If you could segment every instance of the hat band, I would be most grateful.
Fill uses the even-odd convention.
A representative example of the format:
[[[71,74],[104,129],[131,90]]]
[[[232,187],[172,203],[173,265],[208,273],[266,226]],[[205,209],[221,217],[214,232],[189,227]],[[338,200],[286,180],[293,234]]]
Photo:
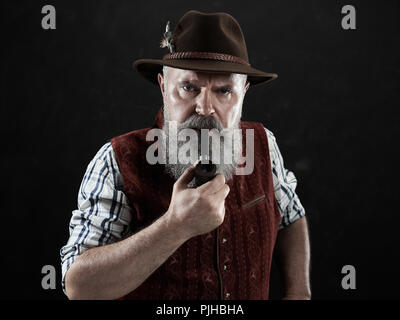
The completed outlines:
[[[199,52],[176,52],[172,53],[167,53],[167,54],[163,56],[163,60],[178,59],[205,59],[223,61],[237,63],[245,65],[250,66],[250,64],[244,60],[236,56],[221,53]]]

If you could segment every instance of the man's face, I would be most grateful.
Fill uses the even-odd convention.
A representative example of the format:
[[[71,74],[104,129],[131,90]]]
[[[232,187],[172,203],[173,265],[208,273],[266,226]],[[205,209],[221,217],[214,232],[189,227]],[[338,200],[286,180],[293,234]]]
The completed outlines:
[[[180,123],[184,122],[187,118],[194,114],[205,116],[211,115],[219,120],[224,128],[231,128],[241,118],[241,109],[244,97],[249,85],[243,76],[239,74],[207,73],[168,67],[167,82],[161,73],[158,74],[158,80],[164,100],[164,104],[168,106],[168,120]]]
[[[218,173],[223,173],[227,182],[232,176],[242,149],[241,136],[234,140],[233,133],[234,129],[239,128],[243,100],[249,85],[246,81],[246,77],[238,74],[223,74],[198,72],[172,68],[164,68],[164,75],[158,73],[158,79],[163,97],[164,107],[164,120],[163,129],[165,134],[166,156],[166,171],[176,180],[180,177],[187,167],[195,162],[202,151],[201,145],[204,137],[200,137],[199,130],[203,129],[216,130],[221,134],[225,133],[222,140],[218,137],[219,144],[209,136],[206,138],[209,142],[207,154],[216,166]],[[169,130],[169,123],[178,123],[177,130],[179,134],[188,129],[196,129],[198,139],[186,141],[180,139]],[[197,150],[198,154],[190,153],[191,158],[190,163],[180,161],[180,156],[187,154],[186,146],[190,146],[190,150]],[[220,149],[212,149],[219,145]],[[224,161],[233,157],[232,161]]]

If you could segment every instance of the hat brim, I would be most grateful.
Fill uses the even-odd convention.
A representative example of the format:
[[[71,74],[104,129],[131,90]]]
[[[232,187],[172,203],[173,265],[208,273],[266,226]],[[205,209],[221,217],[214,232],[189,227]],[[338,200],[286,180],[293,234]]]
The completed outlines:
[[[133,67],[145,78],[153,83],[158,85],[157,74],[162,72],[162,67],[167,66],[180,69],[209,72],[218,73],[234,73],[245,74],[248,76],[248,80],[252,86],[261,84],[265,84],[270,82],[278,77],[278,75],[274,73],[267,73],[246,65],[231,62],[199,59],[173,59],[169,60],[153,59],[140,59],[133,62]]]

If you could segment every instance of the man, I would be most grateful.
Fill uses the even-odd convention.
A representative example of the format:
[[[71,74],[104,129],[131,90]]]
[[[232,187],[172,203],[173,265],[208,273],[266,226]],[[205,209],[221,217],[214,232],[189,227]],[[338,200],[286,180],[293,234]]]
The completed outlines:
[[[135,62],[134,66],[144,77],[160,86],[164,102],[163,113],[159,112],[155,125],[151,128],[136,130],[112,139],[101,148],[89,165],[79,192],[78,209],[72,213],[69,242],[61,249],[64,291],[70,299],[268,299],[269,278],[272,256],[274,252],[284,280],[285,290],[284,299],[310,299],[308,233],[304,210],[295,192],[296,180],[293,173],[283,167],[283,161],[273,134],[258,123],[240,121],[244,96],[250,85],[268,82],[276,78],[276,74],[262,72],[250,66],[243,34],[237,20],[225,13],[204,13],[189,10],[180,20],[172,33],[167,26],[162,45],[170,50],[161,60],[142,59]],[[239,140],[228,134],[221,142],[234,157],[233,162],[223,161],[217,164],[217,175],[210,181],[201,185],[193,185],[195,173],[195,157],[188,162],[171,160],[184,158],[188,146],[172,132],[174,122],[178,133],[193,129],[200,138],[202,129],[210,129],[210,144],[206,150],[207,155],[222,154],[212,149],[214,143],[211,137],[225,131],[242,130]],[[241,163],[238,159],[246,152],[252,155],[254,165],[249,172],[239,170]],[[155,145],[167,163],[149,163],[149,153]],[[187,143],[203,154],[201,146],[207,139]],[[163,133],[156,142],[149,138],[150,133],[163,128]],[[251,139],[247,139],[246,132],[252,132]]]

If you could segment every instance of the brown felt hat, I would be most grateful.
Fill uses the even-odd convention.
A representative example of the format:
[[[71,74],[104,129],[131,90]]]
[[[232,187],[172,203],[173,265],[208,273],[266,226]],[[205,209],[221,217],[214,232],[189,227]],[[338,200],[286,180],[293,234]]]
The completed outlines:
[[[164,55],[162,59],[140,59],[133,62],[133,66],[143,77],[158,85],[157,74],[162,72],[162,67],[165,66],[196,71],[247,74],[249,83],[253,85],[270,82],[278,76],[274,73],[267,73],[254,68],[250,65],[244,36],[239,23],[229,14],[220,12],[216,13],[204,13],[192,10],[186,13],[180,20],[172,33],[170,30],[168,21],[164,37],[161,42],[161,47],[165,47],[169,49],[168,53]]]

